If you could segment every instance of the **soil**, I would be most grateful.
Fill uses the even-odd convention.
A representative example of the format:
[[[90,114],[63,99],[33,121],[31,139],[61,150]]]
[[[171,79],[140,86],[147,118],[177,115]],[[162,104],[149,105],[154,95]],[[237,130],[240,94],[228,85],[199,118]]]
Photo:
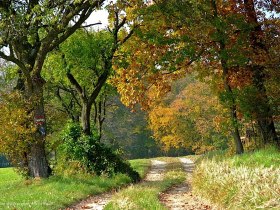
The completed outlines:
[[[174,210],[213,210],[218,208],[213,206],[212,206],[205,200],[193,194],[191,184],[192,171],[193,171],[195,165],[194,164],[190,159],[184,158],[180,158],[180,160],[183,164],[185,170],[187,174],[187,178],[185,182],[179,185],[175,186],[174,186],[165,192],[161,193],[160,197],[160,201],[169,209]]]
[[[84,200],[79,203],[74,205],[69,208],[66,209],[68,210],[76,210],[87,209],[96,210],[100,210],[104,209],[104,208],[108,202],[109,203],[111,199],[115,192],[107,192],[109,193],[105,193],[98,195],[91,196],[85,200]]]
[[[151,163],[151,169],[146,176],[144,180],[144,182],[159,181],[163,180],[164,176],[165,169],[166,165],[166,162],[156,160],[152,160]]]

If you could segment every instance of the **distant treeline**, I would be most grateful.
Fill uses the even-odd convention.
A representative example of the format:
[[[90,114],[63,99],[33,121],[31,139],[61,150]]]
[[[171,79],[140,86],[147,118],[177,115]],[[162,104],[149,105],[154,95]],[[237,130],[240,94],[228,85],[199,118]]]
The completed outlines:
[[[0,168],[8,167],[11,166],[10,162],[7,160],[5,156],[0,154]]]

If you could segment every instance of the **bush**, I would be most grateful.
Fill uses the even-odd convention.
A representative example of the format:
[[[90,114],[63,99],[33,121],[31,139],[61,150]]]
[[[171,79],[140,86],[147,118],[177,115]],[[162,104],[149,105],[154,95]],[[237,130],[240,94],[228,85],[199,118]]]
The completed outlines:
[[[80,168],[80,170],[99,175],[105,174],[106,175],[111,176],[116,173],[121,173],[126,174],[135,182],[139,181],[140,177],[138,173],[132,169],[129,163],[124,160],[110,148],[103,144],[98,141],[98,136],[94,134],[90,136],[83,135],[82,129],[79,125],[71,123],[67,125],[65,130],[62,133],[62,143],[59,149],[59,159],[60,163],[58,163],[56,170],[58,172],[62,172],[64,167],[61,164],[65,165],[65,161],[70,164],[67,165],[75,168],[72,171],[77,174],[77,169]],[[66,170],[67,173],[71,172],[71,170]]]

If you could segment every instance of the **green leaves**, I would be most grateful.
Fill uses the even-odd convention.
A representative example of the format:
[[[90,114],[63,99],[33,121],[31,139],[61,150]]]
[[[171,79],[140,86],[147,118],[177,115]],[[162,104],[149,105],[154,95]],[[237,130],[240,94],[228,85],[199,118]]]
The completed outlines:
[[[66,129],[62,133],[62,139],[63,143],[60,147],[60,154],[65,160],[63,161],[79,161],[86,170],[90,173],[94,173],[98,175],[105,174],[111,176],[117,173],[123,173],[129,175],[134,182],[141,180],[139,174],[130,167],[129,163],[124,161],[121,157],[114,152],[108,147],[98,141],[98,139],[96,135],[87,136],[82,134],[82,128],[77,124],[72,124],[67,125]],[[65,162],[62,163],[65,164]]]

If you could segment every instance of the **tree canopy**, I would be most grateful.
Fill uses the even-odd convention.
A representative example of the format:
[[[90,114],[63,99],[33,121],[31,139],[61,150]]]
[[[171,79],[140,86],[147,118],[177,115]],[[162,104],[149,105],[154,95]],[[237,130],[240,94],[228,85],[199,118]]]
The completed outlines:
[[[14,163],[24,168],[29,177],[48,177],[51,171],[48,155],[65,143],[58,132],[68,125],[68,121],[82,126],[82,131],[76,139],[88,141],[90,149],[102,141],[107,143],[125,136],[129,145],[141,139],[156,139],[160,146],[166,149],[178,147],[202,153],[211,150],[235,146],[235,152],[240,154],[249,149],[247,145],[254,147],[261,147],[271,143],[280,146],[279,135],[279,106],[280,102],[279,81],[279,44],[280,39],[279,4],[275,1],[247,0],[198,0],[156,0],[152,1],[134,0],[129,1],[81,0],[56,1],[46,0],[18,1],[0,1],[0,86],[2,90],[0,94],[0,127],[0,151],[8,154]],[[83,24],[94,11],[102,8],[108,11],[109,26],[101,30],[96,30]],[[127,112],[121,105],[119,110],[109,108],[113,98],[120,96],[123,103],[134,111],[141,109],[134,118],[127,114],[120,115],[119,111]],[[131,137],[127,129],[114,130],[115,124],[106,122],[106,117],[110,120],[123,119],[125,125],[130,123],[136,137]],[[108,110],[115,112],[117,117],[108,114]],[[250,142],[252,135],[256,137],[254,142]],[[149,149],[157,147],[147,143]],[[88,157],[92,158],[92,154],[86,150]],[[99,139],[94,135],[98,129]],[[134,125],[138,118],[140,124]],[[134,146],[127,146],[130,150]]]

